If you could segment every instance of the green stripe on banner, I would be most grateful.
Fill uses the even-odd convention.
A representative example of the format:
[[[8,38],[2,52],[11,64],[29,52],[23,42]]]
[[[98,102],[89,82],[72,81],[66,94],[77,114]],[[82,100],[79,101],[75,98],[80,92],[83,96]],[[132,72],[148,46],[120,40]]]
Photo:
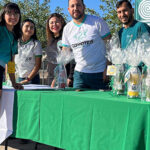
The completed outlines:
[[[135,18],[138,20],[140,20],[140,17],[138,11],[138,7],[141,0],[137,0],[135,3]]]

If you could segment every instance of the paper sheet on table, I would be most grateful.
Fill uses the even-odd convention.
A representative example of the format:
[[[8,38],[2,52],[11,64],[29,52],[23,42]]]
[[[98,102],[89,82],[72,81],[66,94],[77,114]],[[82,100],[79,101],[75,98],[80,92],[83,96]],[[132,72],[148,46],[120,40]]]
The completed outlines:
[[[29,84],[27,85],[22,85],[24,86],[24,90],[28,90],[37,89],[54,89],[50,87],[51,86],[45,85],[39,85],[33,84]]]
[[[25,90],[29,90],[42,89],[54,89],[56,88],[51,88],[51,87],[47,85],[43,85],[31,84],[26,84],[28,85],[23,85],[24,89]],[[4,89],[13,89],[13,87],[7,86],[3,86]]]
[[[13,130],[13,111],[14,95],[14,91],[16,90],[10,89],[3,89],[2,94],[2,96],[0,100],[0,144],[8,137],[12,134]]]

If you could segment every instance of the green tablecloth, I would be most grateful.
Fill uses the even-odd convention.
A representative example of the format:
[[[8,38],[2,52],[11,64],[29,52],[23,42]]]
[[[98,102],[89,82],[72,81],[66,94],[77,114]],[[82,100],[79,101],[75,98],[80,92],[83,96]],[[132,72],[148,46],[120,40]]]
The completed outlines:
[[[110,92],[88,91],[79,92],[71,91],[17,91],[15,96],[14,119],[14,136],[20,138],[24,138],[33,140],[42,143],[66,149],[67,150],[150,150],[150,103],[146,102],[141,102],[140,99],[127,99],[126,96],[113,96]]]

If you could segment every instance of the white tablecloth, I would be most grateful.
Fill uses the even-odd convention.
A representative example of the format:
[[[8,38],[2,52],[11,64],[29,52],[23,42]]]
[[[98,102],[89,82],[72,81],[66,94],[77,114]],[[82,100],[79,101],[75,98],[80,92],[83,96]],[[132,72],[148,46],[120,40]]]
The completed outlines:
[[[16,90],[12,89],[3,89],[2,94],[2,96],[0,100],[0,144],[9,136],[12,134],[13,130],[13,123],[12,125],[13,119],[13,111],[14,95],[14,91]]]

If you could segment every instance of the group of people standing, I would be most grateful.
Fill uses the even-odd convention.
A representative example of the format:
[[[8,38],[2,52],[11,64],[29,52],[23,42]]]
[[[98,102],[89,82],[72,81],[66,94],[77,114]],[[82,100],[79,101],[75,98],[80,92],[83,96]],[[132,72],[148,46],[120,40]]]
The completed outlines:
[[[36,31],[35,25],[33,21],[29,19],[24,20],[21,25],[21,13],[19,8],[17,4],[13,3],[10,2],[5,5],[2,11],[2,13],[0,17],[0,26],[1,32],[0,39],[0,68],[1,66],[0,73],[0,86],[1,84],[0,90],[0,92],[2,88],[3,76],[5,68],[7,68],[10,78],[13,87],[17,89],[23,89],[22,84],[26,84],[26,83],[30,82],[34,84],[39,84],[40,82],[38,73],[41,64],[42,50],[40,42],[37,40]],[[16,83],[15,78],[15,72],[17,72],[19,77],[18,76],[19,83]]]
[[[106,88],[106,83],[108,82],[108,78],[106,76],[106,72],[107,66],[110,62],[107,61],[105,56],[106,52],[105,43],[111,38],[111,34],[108,26],[106,22],[100,17],[85,14],[85,5],[83,0],[68,0],[68,10],[72,18],[70,22],[66,24],[65,20],[60,14],[56,13],[51,14],[48,19],[46,25],[47,47],[46,51],[48,63],[48,78],[50,79],[47,83],[53,87],[55,83],[54,76],[54,70],[57,64],[52,62],[52,59],[56,59],[57,54],[52,58],[52,52],[58,51],[58,45],[62,47],[62,51],[70,49],[74,55],[75,62],[73,61],[66,65],[68,79],[67,82],[68,86],[72,86],[77,89],[87,88],[94,89],[101,89]],[[35,84],[40,84],[40,80],[38,72],[41,66],[42,54],[42,48],[40,43],[37,38],[36,33],[36,27],[34,22],[30,19],[25,19],[21,24],[21,13],[19,8],[17,4],[9,2],[5,5],[2,10],[0,17],[0,95],[1,97],[2,88],[3,76],[6,66],[9,74],[12,85],[15,89],[23,89],[22,84],[26,84],[30,83]],[[128,0],[119,0],[116,5],[116,11],[119,19],[123,25],[123,26],[118,33],[121,45],[122,50],[126,48],[130,44],[129,42],[141,37],[143,33],[150,33],[150,28],[147,24],[139,22],[134,19],[134,10],[131,4]],[[19,83],[16,83],[15,78],[15,71],[17,72],[19,79]]]
[[[106,71],[108,62],[105,57],[106,51],[105,45],[107,40],[111,39],[111,34],[108,26],[106,22],[100,17],[85,14],[85,5],[83,0],[68,0],[68,10],[72,18],[70,22],[66,24],[65,20],[60,14],[56,13],[51,14],[48,19],[46,25],[47,47],[46,51],[48,63],[48,78],[50,79],[47,83],[53,87],[55,83],[54,76],[54,71],[56,64],[51,62],[52,56],[52,52],[58,51],[58,44],[61,45],[63,51],[69,48],[73,52],[75,61],[71,62],[66,65],[68,79],[67,82],[68,86],[72,86],[75,88],[79,89],[83,88],[100,89],[106,88],[106,84],[108,80],[106,76]],[[35,24],[32,20],[28,19],[24,20],[21,25],[21,13],[19,8],[17,4],[13,3],[7,3],[4,7],[1,14],[0,19],[0,28],[1,32],[0,37],[0,92],[2,88],[3,74],[5,69],[6,63],[9,70],[14,67],[13,61],[16,65],[16,70],[19,77],[19,83],[16,83],[15,78],[14,72],[8,71],[10,78],[12,82],[12,86],[17,89],[22,89],[22,84],[26,84],[30,83],[35,84],[40,84],[40,80],[38,72],[41,66],[42,48],[40,43],[37,38],[36,33],[36,29]],[[147,24],[139,22],[134,19],[134,11],[131,4],[128,0],[121,0],[116,4],[116,8],[118,19],[122,22],[123,26],[119,32],[118,32],[122,49],[125,49],[129,42],[141,37],[144,32],[150,33],[150,28]],[[56,57],[52,59],[56,59]]]

